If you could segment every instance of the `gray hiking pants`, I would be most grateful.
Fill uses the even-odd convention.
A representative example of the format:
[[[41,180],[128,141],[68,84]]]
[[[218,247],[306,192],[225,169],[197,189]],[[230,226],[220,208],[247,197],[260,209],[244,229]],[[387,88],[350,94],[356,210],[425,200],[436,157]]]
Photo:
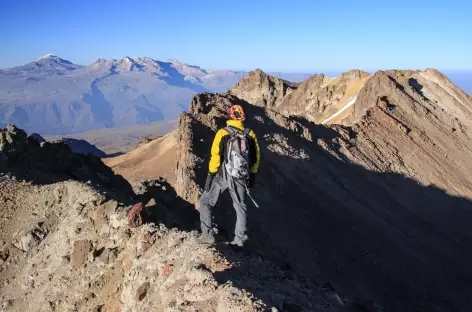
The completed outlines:
[[[203,193],[200,199],[200,212],[201,230],[203,234],[209,234],[212,229],[212,219],[211,210],[216,204],[221,193],[228,189],[233,202],[233,206],[235,210],[237,218],[235,228],[235,237],[233,243],[242,246],[247,239],[246,230],[246,191],[244,181],[240,181],[230,178],[225,173],[225,177],[221,177],[218,173],[214,178],[209,191]]]

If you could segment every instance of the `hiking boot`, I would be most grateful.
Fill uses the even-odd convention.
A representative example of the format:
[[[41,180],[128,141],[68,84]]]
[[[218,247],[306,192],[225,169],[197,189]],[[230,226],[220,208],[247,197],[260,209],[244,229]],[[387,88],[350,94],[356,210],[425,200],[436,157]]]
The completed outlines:
[[[213,234],[200,234],[195,240],[196,243],[202,245],[214,245],[216,242],[215,238]]]
[[[234,252],[239,253],[243,252],[243,246],[234,242],[231,242],[229,245]]]

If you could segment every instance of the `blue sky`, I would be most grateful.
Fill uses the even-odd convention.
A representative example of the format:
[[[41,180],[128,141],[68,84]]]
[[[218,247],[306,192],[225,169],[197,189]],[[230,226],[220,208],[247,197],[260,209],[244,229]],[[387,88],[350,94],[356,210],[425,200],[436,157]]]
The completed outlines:
[[[46,53],[53,53],[78,64],[88,64],[99,58],[111,59],[127,56],[147,56],[162,60],[173,58],[209,69],[238,69],[247,70],[258,68],[268,71],[312,72],[322,70],[409,68],[472,69],[472,1],[397,0],[393,1],[284,1],[270,0],[207,1],[201,0],[108,1],[92,0],[68,1],[45,1],[1,0],[0,5],[0,68],[24,64]]]

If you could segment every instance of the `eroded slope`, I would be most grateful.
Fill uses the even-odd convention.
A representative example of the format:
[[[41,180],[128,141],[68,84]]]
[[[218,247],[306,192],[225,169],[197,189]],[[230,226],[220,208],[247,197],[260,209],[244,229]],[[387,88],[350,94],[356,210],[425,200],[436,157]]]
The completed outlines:
[[[165,177],[172,185],[175,181],[176,153],[176,145],[175,132],[171,133],[141,145],[128,153],[114,157],[103,159],[103,162],[112,169],[117,174],[121,175],[131,182],[150,179],[154,179],[158,177]]]
[[[323,74],[314,75],[299,84],[293,84],[268,75],[259,70],[248,74],[242,81],[231,88],[228,93],[238,97],[252,104],[275,110],[287,116],[293,115],[301,116],[317,123],[326,123],[330,124],[338,122],[347,115],[359,92],[371,75],[359,70],[354,70],[344,73],[338,77],[332,78],[328,77]]]
[[[471,303],[467,293],[472,275],[469,265],[472,255],[468,250],[472,237],[468,222],[472,217],[472,168],[468,160],[472,155],[471,129],[467,109],[471,107],[468,98],[446,81],[441,84],[452,89],[446,93],[455,95],[435,99],[433,95],[445,92],[422,76],[417,79],[419,85],[411,86],[408,82],[411,77],[422,72],[379,72],[369,79],[359,93],[360,98],[353,107],[352,127],[317,125],[295,116],[286,117],[274,110],[252,105],[231,95],[200,94],[194,98],[188,113],[180,115],[176,188],[180,196],[191,202],[197,202],[200,184],[204,183],[211,140],[217,128],[223,126],[229,104],[244,105],[248,117],[247,125],[257,133],[262,150],[261,168],[253,194],[262,208],[249,207],[250,249],[278,261],[286,262],[313,277],[333,281],[348,294],[367,300],[374,300],[388,310],[467,311]],[[221,201],[214,210],[223,233],[232,233],[233,219],[229,201]],[[458,106],[448,98],[461,99],[463,116],[457,116]],[[418,92],[420,86],[425,93]]]

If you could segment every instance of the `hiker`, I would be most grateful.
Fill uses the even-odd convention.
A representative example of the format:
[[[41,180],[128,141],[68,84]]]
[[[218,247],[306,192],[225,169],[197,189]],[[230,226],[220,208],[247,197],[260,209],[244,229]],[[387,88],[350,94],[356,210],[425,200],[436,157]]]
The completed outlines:
[[[253,131],[244,127],[245,115],[243,109],[240,105],[232,105],[229,110],[229,115],[231,119],[227,121],[227,127],[220,129],[216,134],[211,147],[211,158],[209,164],[209,171],[206,180],[203,194],[200,199],[200,217],[202,234],[199,239],[200,243],[207,244],[213,244],[215,241],[214,232],[212,228],[212,221],[211,210],[216,204],[219,197],[222,192],[228,189],[232,199],[237,218],[235,228],[235,235],[234,239],[231,243],[234,248],[242,248],[244,243],[247,239],[246,230],[246,215],[247,211],[246,202],[246,195],[250,196],[248,188],[253,187],[255,182],[255,176],[258,171],[260,159],[260,151],[256,135]]]

